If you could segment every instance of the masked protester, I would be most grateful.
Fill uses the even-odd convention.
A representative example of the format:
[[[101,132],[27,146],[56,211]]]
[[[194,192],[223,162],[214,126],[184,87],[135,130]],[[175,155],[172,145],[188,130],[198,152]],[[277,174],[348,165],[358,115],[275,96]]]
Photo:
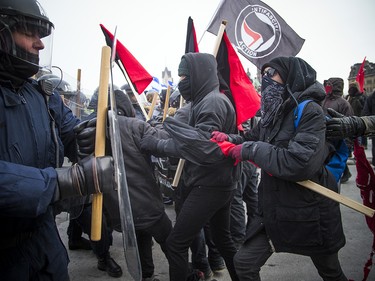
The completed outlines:
[[[333,174],[326,169],[325,162],[329,155],[325,138],[325,116],[320,104],[325,97],[324,87],[316,80],[316,72],[310,65],[300,58],[292,57],[278,57],[262,66],[261,119],[255,128],[245,134],[245,139],[234,135],[221,135],[221,139],[239,143],[229,153],[234,159],[254,162],[262,170],[258,189],[259,201],[259,217],[248,226],[245,242],[235,257],[235,267],[240,280],[258,281],[260,269],[274,252],[285,252],[309,256],[323,280],[336,280],[347,281],[338,259],[338,252],[345,244],[345,237],[343,231],[339,203],[325,197],[297,184],[298,181],[311,180],[336,192],[338,191],[338,185]],[[296,116],[295,109],[303,100],[310,100],[304,108],[297,128],[294,123]]]
[[[182,175],[184,183],[186,187],[182,205],[174,227],[167,241],[168,257],[170,268],[170,281],[177,281],[187,280],[188,270],[188,250],[193,240],[205,225],[209,222],[213,240],[225,262],[232,280],[238,280],[233,263],[233,257],[237,251],[230,234],[230,207],[240,174],[240,167],[234,165],[234,160],[227,158],[214,160],[214,150],[200,150],[206,154],[200,153],[189,155],[195,145],[205,145],[198,140],[186,141],[188,137],[184,132],[179,133],[178,125],[175,132],[183,139],[179,142],[175,136],[167,139],[159,139],[150,137],[142,138],[141,147],[144,151],[160,156],[176,157],[186,159]],[[189,116],[188,125],[182,123],[180,129],[192,133],[196,133],[208,140],[212,132],[219,130],[228,133],[236,133],[236,120],[234,108],[227,96],[219,92],[219,80],[217,72],[217,63],[215,57],[209,54],[199,53],[187,53],[181,59],[178,72],[180,79],[178,86],[180,93],[185,100],[191,103],[191,110]],[[173,122],[174,118],[167,118],[164,123],[164,128],[169,121]],[[181,145],[183,141],[187,145]]]
[[[44,56],[51,59],[51,40],[54,27],[37,1],[33,0],[0,0],[0,184],[0,221],[1,225],[0,240],[0,275],[2,280],[69,280],[67,267],[69,260],[66,250],[60,239],[54,218],[52,205],[61,199],[89,195],[99,191],[106,192],[113,189],[114,173],[112,157],[88,157],[67,168],[60,168],[66,155],[72,162],[77,160],[74,127],[80,122],[63,103],[58,93],[52,92],[47,84],[39,85],[32,77],[44,66],[49,66]],[[100,185],[94,184],[94,174]]]

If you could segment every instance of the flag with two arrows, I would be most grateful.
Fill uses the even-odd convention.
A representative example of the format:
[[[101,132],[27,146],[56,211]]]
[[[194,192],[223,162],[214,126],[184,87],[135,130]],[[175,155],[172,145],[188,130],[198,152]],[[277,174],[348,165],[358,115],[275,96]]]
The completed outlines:
[[[278,56],[294,56],[298,54],[305,40],[300,37],[284,20],[280,15],[276,13],[273,9],[261,1],[257,0],[238,0],[234,1],[228,0],[222,0],[206,31],[217,35],[221,23],[224,19],[228,22],[226,30],[230,40],[242,55],[260,69],[263,64]]]

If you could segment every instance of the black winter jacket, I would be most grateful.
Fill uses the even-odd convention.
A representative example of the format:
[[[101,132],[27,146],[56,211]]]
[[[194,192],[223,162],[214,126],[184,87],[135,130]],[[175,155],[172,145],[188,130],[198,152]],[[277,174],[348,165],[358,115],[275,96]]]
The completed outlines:
[[[324,98],[325,92],[321,84],[315,81],[315,75],[300,75],[299,79],[305,80],[299,85],[305,85],[306,89],[293,93],[294,98],[290,97],[284,101],[281,108],[276,114],[273,124],[264,128],[260,122],[245,138],[255,142],[244,142],[242,152],[242,159],[249,159],[261,168],[261,180],[259,186],[259,208],[264,220],[266,231],[277,252],[287,252],[306,255],[330,254],[338,251],[345,243],[345,238],[343,232],[339,203],[325,197],[297,184],[298,181],[311,180],[336,192],[338,191],[338,186],[332,174],[328,172],[324,165],[328,152],[325,140],[325,120],[322,108],[319,104]],[[306,99],[314,100],[305,106],[302,117],[297,128],[294,127],[296,100],[300,102]],[[314,79],[307,80],[308,76]],[[308,68],[303,67],[307,72]]]
[[[190,72],[191,94],[191,109],[188,123],[193,129],[197,130],[209,140],[212,131],[220,131],[228,133],[236,133],[236,117],[234,107],[228,98],[219,91],[219,80],[217,74],[217,65],[215,57],[209,54],[199,53],[188,53],[184,55],[189,66]],[[195,163],[188,161],[185,162],[183,173],[183,179],[186,185],[191,186],[203,186],[226,189],[234,189],[239,178],[240,170],[240,166],[234,166],[234,161],[229,158],[224,158],[218,161],[211,163],[207,163],[207,159],[211,156],[202,154],[200,159]],[[180,150],[175,140],[171,138],[165,141],[161,141],[158,147],[158,152],[164,152],[167,156],[188,159],[184,151]],[[192,147],[196,144],[191,143]]]

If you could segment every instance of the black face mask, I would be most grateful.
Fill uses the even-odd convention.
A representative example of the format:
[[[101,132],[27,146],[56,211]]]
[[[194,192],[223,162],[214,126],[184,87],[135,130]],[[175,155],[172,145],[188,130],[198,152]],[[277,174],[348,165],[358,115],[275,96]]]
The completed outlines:
[[[179,82],[178,87],[179,91],[183,98],[187,101],[191,101],[192,97],[191,91],[190,80],[190,76],[187,76]]]
[[[31,77],[39,71],[39,66],[30,63],[21,59],[11,56],[9,56],[14,71],[13,75],[17,77],[25,80]]]
[[[276,113],[280,107],[283,102],[284,98],[285,89],[287,88],[283,85],[273,80],[267,76],[262,77],[261,98],[261,122],[264,127],[270,125],[274,118]]]

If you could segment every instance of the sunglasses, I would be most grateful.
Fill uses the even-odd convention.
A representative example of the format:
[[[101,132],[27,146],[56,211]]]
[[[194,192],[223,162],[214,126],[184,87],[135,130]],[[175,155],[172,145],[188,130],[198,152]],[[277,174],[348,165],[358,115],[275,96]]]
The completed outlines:
[[[274,77],[277,73],[277,71],[273,68],[269,67],[266,71],[263,72],[262,77],[266,76],[270,78]]]

